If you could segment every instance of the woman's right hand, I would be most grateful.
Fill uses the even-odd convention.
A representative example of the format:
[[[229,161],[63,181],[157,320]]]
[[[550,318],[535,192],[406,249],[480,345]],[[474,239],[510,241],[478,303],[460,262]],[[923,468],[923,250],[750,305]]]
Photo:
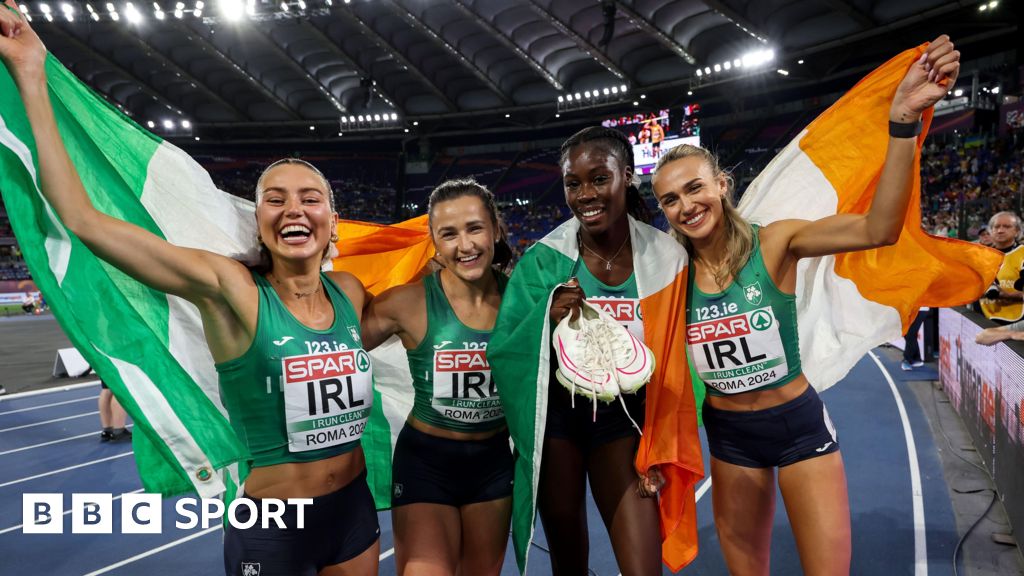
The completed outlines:
[[[26,82],[32,81],[45,80],[45,72],[46,50],[45,46],[20,12],[14,0],[4,0],[4,4],[0,11],[0,57],[6,64],[10,73],[20,87]]]
[[[585,299],[585,295],[580,287],[576,278],[571,278],[569,281],[556,288],[554,296],[552,299],[549,315],[552,325],[556,325],[564,318],[571,315],[570,320],[575,320],[579,317],[581,302]]]

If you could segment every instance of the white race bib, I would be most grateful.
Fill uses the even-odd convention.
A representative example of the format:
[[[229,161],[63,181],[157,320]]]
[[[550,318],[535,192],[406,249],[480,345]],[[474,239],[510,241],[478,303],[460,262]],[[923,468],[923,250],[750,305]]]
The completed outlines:
[[[438,350],[434,352],[433,373],[433,391],[432,408],[447,419],[469,424],[493,421],[504,417],[503,407],[492,378],[484,349],[474,350]]]
[[[372,371],[369,356],[360,349],[286,357],[282,359],[282,375],[286,423],[289,440],[289,452],[300,452],[324,448],[360,440],[373,404]]]
[[[777,321],[771,307],[764,307],[747,312],[689,325],[687,329],[687,340],[690,357],[701,379],[708,385],[726,394],[740,393],[770,385],[786,377],[789,371]]]

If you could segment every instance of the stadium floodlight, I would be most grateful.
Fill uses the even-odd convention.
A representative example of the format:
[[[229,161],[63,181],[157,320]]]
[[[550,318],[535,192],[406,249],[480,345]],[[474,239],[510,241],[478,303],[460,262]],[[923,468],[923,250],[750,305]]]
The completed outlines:
[[[581,96],[578,92],[574,94],[574,98],[578,101],[579,100],[581,100]]]
[[[311,125],[310,124],[309,129],[310,131],[314,131],[315,130],[315,126]]]
[[[640,99],[646,99],[646,94],[641,94],[640,97]]]
[[[991,89],[991,93],[994,94],[999,94],[1000,92],[1000,86],[997,85]]]
[[[603,95],[608,96],[610,93],[610,89],[606,87],[602,91]]]
[[[255,0],[248,0],[246,4],[246,13],[251,16],[256,16],[256,5]]]
[[[413,121],[413,126],[418,126],[419,122],[417,121]]]
[[[299,8],[304,10],[306,7],[304,0],[298,0],[298,6]]]
[[[758,66],[774,60],[774,51],[771,49],[762,49],[764,50],[753,51],[749,52],[742,57],[742,62],[745,67]]]
[[[621,84],[619,87],[620,92],[625,93],[627,92],[627,87],[625,84]]]
[[[205,8],[205,4],[203,0],[198,0],[195,4],[195,9],[199,10],[203,10]]]
[[[995,8],[998,6],[998,2],[997,0],[993,0],[989,2],[988,6],[990,10]]]
[[[638,106],[639,104],[639,102],[637,101],[633,101],[633,106]]]
[[[591,92],[588,90],[587,89],[584,93],[584,96],[589,99],[590,97],[591,99]]]
[[[181,125],[183,129],[190,129],[191,127],[191,122],[186,119],[181,121]]]
[[[378,123],[381,119],[379,114],[374,114],[373,116],[373,120]]]
[[[99,15],[95,12],[92,12],[90,15],[93,20],[95,21],[99,21],[100,19]]]
[[[702,70],[698,68],[696,71],[696,75],[697,77],[701,77],[703,76],[703,72]]]
[[[619,89],[618,86],[612,86],[611,89],[612,94],[617,94],[619,93]]]
[[[717,64],[717,62],[713,67],[714,71],[717,72],[721,72],[722,69],[721,64]]]
[[[125,4],[124,13],[125,11],[125,17],[129,23],[133,24],[137,24],[141,23],[144,19],[142,15],[135,7],[131,2]]]
[[[115,11],[110,13],[110,16],[113,21],[119,21],[120,17],[119,13]]]
[[[559,95],[557,99],[558,102],[561,103],[565,100],[563,95]]]
[[[505,118],[510,118],[510,114],[508,113],[506,113],[505,116]]]
[[[398,116],[397,113],[393,113],[395,112],[391,113],[391,119],[392,121],[396,121],[398,120]]]
[[[736,68],[740,68],[742,64],[742,60],[738,58],[732,61],[732,66]]]
[[[723,69],[727,71],[731,69],[732,65],[730,60],[729,62],[728,60],[723,63]]]
[[[174,128],[174,124],[172,120],[166,119],[164,120],[163,120],[162,124],[164,128],[169,130]]]
[[[183,11],[180,9],[176,9],[173,14],[178,19],[182,19],[183,17]]]
[[[151,120],[150,119],[147,123],[148,128],[152,129],[155,128],[155,123]]]
[[[202,10],[200,9],[197,9],[193,10],[193,15],[197,18],[201,18],[202,16]]]
[[[800,65],[804,64],[804,60],[803,59],[799,59],[797,63]]]
[[[116,12],[116,10],[115,6],[111,3],[107,3],[106,6],[107,10],[112,13],[115,12]]]
[[[92,4],[86,4],[87,11],[91,13],[95,13],[95,9],[90,5]]]
[[[219,7],[220,11],[227,20],[231,22],[236,22],[242,19],[242,18],[245,13],[245,6],[242,0],[219,0]]]
[[[51,13],[51,9],[49,5],[45,3],[40,3],[39,8],[40,12],[44,14],[49,14]]]
[[[777,73],[783,76],[788,76],[789,74],[789,72],[787,70],[783,69],[777,69]]]
[[[710,75],[711,73],[711,69],[710,67],[706,67],[704,68],[704,72],[706,75]]]
[[[73,7],[69,4],[65,2],[60,4],[60,7],[63,13],[73,13],[74,11]]]
[[[692,90],[688,90],[687,94],[688,96],[692,96],[693,94]]]
[[[349,122],[356,122],[356,117],[354,116],[349,116],[348,119]]]
[[[288,12],[289,10],[287,3],[283,2],[280,5],[283,12]]]
[[[963,94],[963,90],[961,89],[955,89],[953,93],[953,96],[956,97],[961,97]]]
[[[53,18],[51,14],[47,13],[48,14],[44,14],[45,19],[49,22],[53,22]]]

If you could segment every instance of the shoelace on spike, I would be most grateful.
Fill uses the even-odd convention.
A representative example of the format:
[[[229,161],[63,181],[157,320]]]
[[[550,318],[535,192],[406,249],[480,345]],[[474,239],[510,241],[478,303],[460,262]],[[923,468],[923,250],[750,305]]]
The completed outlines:
[[[579,366],[591,375],[591,380],[596,382],[594,377],[596,374],[609,375],[614,379],[616,386],[619,390],[618,397],[627,417],[635,429],[642,435],[642,431],[630,414],[621,393],[619,376],[616,361],[617,353],[621,355],[628,353],[629,345],[616,331],[618,325],[610,325],[605,321],[598,319],[590,321],[580,317],[581,326],[579,333],[583,343],[583,357]],[[592,410],[592,419],[596,422],[597,406],[597,392],[596,386],[591,388]],[[576,389],[577,372],[573,373],[571,396],[571,405],[573,409]],[[603,393],[604,387],[602,383],[601,387]]]

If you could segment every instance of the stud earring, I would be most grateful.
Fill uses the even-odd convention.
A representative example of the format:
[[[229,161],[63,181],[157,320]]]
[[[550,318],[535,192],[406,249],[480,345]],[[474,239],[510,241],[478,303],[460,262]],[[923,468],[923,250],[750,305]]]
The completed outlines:
[[[340,239],[336,232],[333,232],[330,238],[330,242],[333,244],[337,243]]]

